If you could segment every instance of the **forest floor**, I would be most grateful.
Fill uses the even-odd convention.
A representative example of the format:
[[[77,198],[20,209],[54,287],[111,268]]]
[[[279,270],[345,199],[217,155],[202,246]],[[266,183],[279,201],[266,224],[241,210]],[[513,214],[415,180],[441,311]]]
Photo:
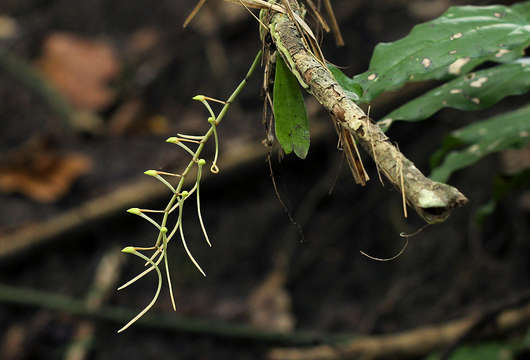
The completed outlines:
[[[128,207],[162,208],[170,196],[154,179],[141,175],[146,169],[179,170],[187,164],[187,154],[164,140],[181,132],[201,134],[208,129],[204,107],[190,99],[199,93],[218,98],[227,97],[243,77],[260,46],[256,23],[243,8],[211,0],[186,30],[181,24],[196,2],[189,0],[136,1],[102,0],[75,3],[64,0],[3,0],[0,4],[0,292],[0,359],[144,359],[177,357],[181,359],[265,359],[276,346],[307,345],[347,339],[349,335],[381,335],[441,324],[484,312],[495,315],[506,307],[527,305],[530,274],[529,191],[514,191],[481,226],[475,220],[476,210],[490,199],[493,179],[501,165],[501,158],[490,157],[450,179],[470,200],[470,205],[456,211],[446,223],[430,227],[411,239],[404,254],[392,262],[377,262],[359,254],[361,250],[378,257],[390,257],[404,246],[400,233],[412,233],[424,224],[412,213],[404,220],[400,195],[388,184],[380,185],[374,166],[366,164],[373,179],[364,189],[356,185],[336,146],[336,136],[327,116],[311,99],[306,100],[313,132],[311,149],[305,162],[288,156],[279,161],[275,147],[271,159],[279,193],[296,221],[293,225],[273,190],[263,139],[261,83],[263,74],[258,70],[219,127],[221,174],[209,174],[201,188],[203,216],[214,247],[205,245],[193,206],[184,215],[184,224],[191,250],[208,274],[204,279],[177,245],[169,253],[178,312],[173,313],[167,288],[144,321],[117,335],[116,331],[151,300],[156,284],[150,276],[119,292],[114,289],[141,271],[143,265],[118,251],[127,245],[149,246],[156,235],[151,225],[125,212]],[[375,44],[395,40],[407,34],[413,25],[439,16],[449,4],[470,4],[463,1],[336,1],[335,8],[347,45],[336,49],[331,35],[326,36],[323,48],[329,61],[343,67],[349,75],[365,71]],[[425,123],[394,125],[389,134],[420,169],[429,172],[429,156],[439,147],[447,131],[522,103],[520,98],[506,98],[496,109],[467,114],[447,109]],[[370,109],[375,120],[431,84],[419,84],[385,96]],[[528,325],[509,333],[508,339],[521,339]],[[57,97],[46,86],[51,83],[62,95]],[[528,354],[527,348],[519,348],[519,359]],[[211,158],[214,148],[207,148],[206,158]],[[33,68],[45,75],[35,79]]]

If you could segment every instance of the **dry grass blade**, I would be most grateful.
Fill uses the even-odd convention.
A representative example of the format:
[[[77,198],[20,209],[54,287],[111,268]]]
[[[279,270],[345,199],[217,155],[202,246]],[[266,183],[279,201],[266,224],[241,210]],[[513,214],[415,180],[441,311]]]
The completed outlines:
[[[297,27],[300,34],[305,34],[309,35],[309,37],[316,41],[318,41],[317,40],[314,34],[309,26],[297,13],[293,11],[291,6],[288,0],[282,0],[287,11],[286,13],[295,23]],[[300,28],[304,29],[303,30],[302,32]]]
[[[345,128],[342,128],[341,138],[344,146],[344,151],[356,183],[365,186],[367,181],[369,180],[369,177],[365,170],[361,157],[354,138]]]
[[[329,17],[330,17],[331,21],[331,25],[337,46],[344,46],[344,40],[341,33],[340,29],[331,4],[331,0],[324,0],[325,7]]]
[[[226,1],[238,4],[243,4],[245,7],[257,9],[266,9],[275,11],[283,14],[287,14],[294,20],[296,24],[300,26],[304,31],[300,33],[305,33],[309,36],[316,41],[317,40],[314,34],[309,26],[299,15],[292,11],[288,2],[286,1],[287,6],[283,7],[275,4],[268,3],[267,1],[259,0],[224,0]]]
[[[370,128],[369,131],[371,148],[375,165],[376,165],[376,169],[380,182],[384,187],[384,183],[382,178],[376,151],[375,152],[375,147],[373,133],[373,129]],[[367,116],[370,122],[370,116],[371,106],[369,106]]]
[[[267,9],[276,11],[284,14],[286,13],[286,9],[278,5],[269,3],[267,1],[259,0],[224,0],[226,1],[234,3],[239,4],[243,3],[246,7],[257,9]]]
[[[330,28],[329,26],[323,17],[318,10],[316,6],[312,0],[306,0],[306,2],[309,6],[317,20],[320,24],[324,30],[324,31],[328,33],[330,32]]]
[[[316,59],[323,65],[325,69],[329,70],[326,65],[326,62],[322,51],[317,41],[311,38],[310,39],[311,46],[312,48],[312,52],[315,56]]]
[[[239,2],[249,13],[260,25],[266,28],[266,25],[253,13],[252,12],[249,8],[249,7],[245,5],[245,3],[241,0],[239,0]]]
[[[188,15],[183,24],[183,28],[186,28],[187,26],[195,16],[204,4],[207,1],[205,0],[199,0],[199,1],[193,9],[191,13]]]
[[[406,201],[406,197],[405,190],[403,172],[403,166],[401,158],[399,162],[400,176],[400,181],[402,192],[402,203],[404,215],[405,218],[409,217],[408,216]]]
[[[317,40],[314,34],[311,29],[308,25],[297,13],[293,11],[291,6],[288,0],[282,0],[286,9],[287,9],[287,14],[296,26],[300,34],[302,34],[302,40],[307,50],[313,53],[318,61],[326,68],[325,61],[324,57]],[[309,43],[311,45],[310,49]],[[306,40],[306,36],[308,37]]]
[[[405,188],[404,184],[403,169],[403,162],[401,158],[396,158],[395,161],[397,165],[396,170],[399,174],[400,187],[401,191],[402,199],[402,204],[404,216],[404,218],[408,218],[407,206]],[[396,143],[396,147],[399,149],[399,148]]]

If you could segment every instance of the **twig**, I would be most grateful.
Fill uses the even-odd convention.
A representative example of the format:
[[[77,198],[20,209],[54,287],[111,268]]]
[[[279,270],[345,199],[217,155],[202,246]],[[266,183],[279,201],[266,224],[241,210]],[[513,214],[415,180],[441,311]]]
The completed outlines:
[[[501,312],[518,307],[522,306],[530,301],[530,289],[518,295],[509,299],[486,310],[471,324],[471,326],[452,343],[446,348],[440,358],[440,360],[448,360],[450,356],[456,349],[459,346],[470,339],[479,335],[482,330],[487,327],[488,324],[495,323],[496,319]]]
[[[372,123],[363,110],[347,97],[345,91],[336,81],[325,67],[306,48],[301,40],[302,36],[293,21],[287,15],[280,13],[275,13],[270,20],[269,28],[272,38],[285,62],[293,65],[305,88],[339,121],[339,126],[348,130],[373,158],[377,159],[378,167],[394,186],[406,195],[406,200],[427,223],[438,223],[446,220],[454,208],[462,206],[467,202],[467,198],[455,188],[448,185],[432,181],[423,175],[410,160],[405,157],[392,143],[376,124]],[[401,185],[401,173],[405,184]],[[402,163],[402,170],[398,164]]]
[[[339,344],[332,345],[324,345],[308,348],[286,349],[275,349],[270,352],[268,358],[272,360],[331,360],[349,358],[373,359],[378,358],[402,358],[421,357],[434,351],[449,345],[466,333],[482,316],[468,316],[462,319],[450,321],[439,325],[421,327],[416,329],[394,334],[357,337]],[[495,327],[495,334],[503,334],[526,325],[530,324],[530,304],[511,310],[505,310],[495,315],[491,320]]]
[[[23,226],[15,231],[10,233],[0,234],[0,261],[7,261],[45,244],[59,239],[69,233],[82,230],[88,225],[98,221],[102,221],[118,214],[122,214],[122,210],[136,205],[153,203],[153,200],[162,198],[167,195],[167,189],[143,176],[128,184],[121,185],[113,191],[95,198],[49,219]],[[225,172],[235,172],[239,169],[257,162],[262,162],[267,152],[261,143],[250,142],[242,144],[234,144],[226,149],[218,162]],[[324,140],[329,133],[327,127],[316,125],[313,138],[315,144]],[[185,186],[193,185],[194,179],[190,178],[185,181]]]
[[[270,354],[270,359],[336,359],[343,355],[354,357],[358,353],[369,357],[392,356],[420,356],[451,343],[468,330],[482,316],[472,316],[435,326],[429,326],[391,335],[359,337],[344,343],[344,336],[315,335],[300,332],[280,333],[261,331],[247,326],[235,325],[220,321],[211,321],[153,314],[138,320],[137,325],[147,328],[188,334],[214,337],[232,341],[245,341],[280,346],[313,346],[303,349],[275,349]],[[85,300],[76,300],[70,297],[31,289],[26,289],[0,284],[0,303],[32,307],[65,312],[86,318],[114,323],[122,323],[133,315],[136,311],[120,307],[103,306],[98,309],[87,307]],[[505,310],[497,314],[491,321],[496,325],[496,333],[506,333],[530,322],[530,304],[513,310]],[[336,345],[325,345],[315,346],[323,343]]]
[[[325,7],[329,17],[330,17],[331,21],[331,25],[337,46],[344,46],[344,42],[341,31],[336,18],[331,4],[331,0],[324,0]]]
[[[126,185],[120,186],[117,190],[98,197],[52,218],[36,223],[24,226],[15,232],[6,234],[0,237],[0,258],[5,258],[9,256],[16,255],[37,245],[41,245],[47,241],[50,241],[67,232],[79,229],[91,222],[103,219],[116,214],[126,208],[136,203],[144,203],[149,201],[149,199],[160,198],[166,194],[166,189],[159,186],[151,181],[146,180],[143,178]]]
[[[312,12],[319,23],[322,27],[325,32],[330,32],[330,27],[322,16],[317,8],[317,7],[312,0],[306,0],[306,2],[309,6],[312,11]]]
[[[194,335],[207,336],[234,341],[243,341],[280,346],[305,346],[319,344],[325,342],[333,343],[337,340],[333,337],[326,338],[319,335],[299,332],[289,333],[282,333],[262,331],[248,326],[238,325],[216,320],[204,320],[159,314],[152,314],[138,320],[134,325],[146,328]],[[31,289],[26,289],[0,284],[0,303],[11,304],[18,306],[27,306],[59,311],[91,319],[120,324],[134,316],[137,311],[121,307],[111,306],[103,306],[98,309],[87,307],[85,301],[74,299],[70,297]]]
[[[205,0],[199,0],[195,7],[193,8],[192,12],[188,15],[183,24],[183,28],[186,28],[187,26],[195,16],[204,4],[207,1]]]
[[[116,190],[98,197],[49,219],[25,226],[12,233],[0,235],[0,258],[5,258],[9,256],[13,256],[38,245],[43,245],[46,241],[51,241],[68,232],[77,230],[92,222],[99,221],[120,213],[125,209],[137,204],[146,204],[156,199],[164,197],[167,193],[167,189],[149,180],[142,177],[128,184],[120,185]],[[221,160],[221,164],[226,171],[234,170],[264,158],[265,152],[261,144],[248,143],[226,151]],[[185,185],[192,185],[195,180],[190,178],[186,181]]]

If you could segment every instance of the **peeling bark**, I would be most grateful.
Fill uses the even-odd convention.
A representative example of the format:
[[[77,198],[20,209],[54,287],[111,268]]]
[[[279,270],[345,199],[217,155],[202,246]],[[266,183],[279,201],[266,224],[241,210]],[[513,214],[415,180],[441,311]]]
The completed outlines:
[[[400,191],[404,191],[406,200],[426,222],[431,224],[445,221],[454,208],[463,206],[467,202],[467,198],[457,189],[449,185],[433,181],[422,174],[413,163],[404,156],[376,124],[372,122],[360,107],[347,97],[345,91],[337,82],[326,68],[305,47],[299,31],[295,23],[286,14],[277,13],[264,17],[270,19],[269,26],[272,39],[286,63],[294,65],[295,69],[304,81],[306,90],[316,98],[328,111],[339,127],[342,127],[349,131],[376,163],[379,169],[394,186]],[[295,0],[290,0],[292,9],[300,9]]]

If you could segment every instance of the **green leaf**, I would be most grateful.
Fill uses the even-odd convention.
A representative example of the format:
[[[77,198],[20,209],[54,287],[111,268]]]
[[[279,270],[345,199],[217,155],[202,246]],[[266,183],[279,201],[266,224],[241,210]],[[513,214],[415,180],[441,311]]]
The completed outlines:
[[[369,102],[382,92],[397,89],[409,81],[421,81],[431,79],[444,79],[464,74],[485,61],[509,62],[521,57],[525,48],[530,45],[530,1],[510,6],[472,6],[450,7],[440,18],[415,26],[408,36],[392,43],[381,43],[376,47],[370,63],[369,70],[354,77],[352,83],[360,85],[364,91],[361,102]]]
[[[530,104],[521,109],[485,120],[455,131],[444,142],[451,145],[441,150],[446,153],[456,144],[464,144],[469,145],[466,149],[457,151],[450,152],[444,160],[442,164],[433,170],[430,177],[435,181],[446,182],[450,175],[455,171],[470,165],[478,161],[489,154],[513,147],[520,147],[530,142]]]
[[[528,351],[530,344],[530,332],[528,329],[524,338],[512,338],[494,341],[488,341],[469,344],[470,343],[465,343],[457,347],[453,353],[449,357],[450,360],[475,360],[502,359],[509,360],[523,358]],[[424,359],[427,360],[436,360],[440,359],[440,352],[434,352]]]
[[[492,197],[489,202],[483,205],[477,209],[475,216],[476,221],[481,224],[485,221],[485,219],[494,212],[498,203],[511,192],[519,189],[526,188],[530,182],[530,168],[526,168],[518,173],[510,176],[496,176],[493,185]]]
[[[488,217],[492,215],[496,209],[497,205],[497,201],[493,199],[490,199],[487,203],[482,205],[476,210],[475,215],[475,221],[480,224],[482,225]]]
[[[461,76],[441,86],[436,88],[400,107],[384,117],[384,123],[387,128],[395,120],[412,121],[419,121],[429,117],[444,107],[448,107],[463,110],[480,110],[491,106],[508,96],[523,94],[530,90],[530,58],[523,58],[511,63],[501,65]]]
[[[492,342],[487,342],[474,345],[467,345],[458,347],[451,355],[448,359],[453,360],[493,360],[504,359],[509,360],[513,359],[513,348],[507,344]],[[433,354],[425,359],[427,360],[437,360],[441,358],[438,354]]]
[[[281,57],[277,57],[275,78],[273,94],[273,106],[275,121],[275,128],[276,136],[281,146],[287,155],[294,150],[295,154],[303,160],[307,155],[310,143],[309,126],[303,98],[297,79],[290,71],[283,61]]]
[[[356,103],[360,101],[361,96],[363,95],[363,91],[361,86],[355,82],[336,67],[328,63],[328,67],[338,83],[342,86],[345,91],[348,98]]]

